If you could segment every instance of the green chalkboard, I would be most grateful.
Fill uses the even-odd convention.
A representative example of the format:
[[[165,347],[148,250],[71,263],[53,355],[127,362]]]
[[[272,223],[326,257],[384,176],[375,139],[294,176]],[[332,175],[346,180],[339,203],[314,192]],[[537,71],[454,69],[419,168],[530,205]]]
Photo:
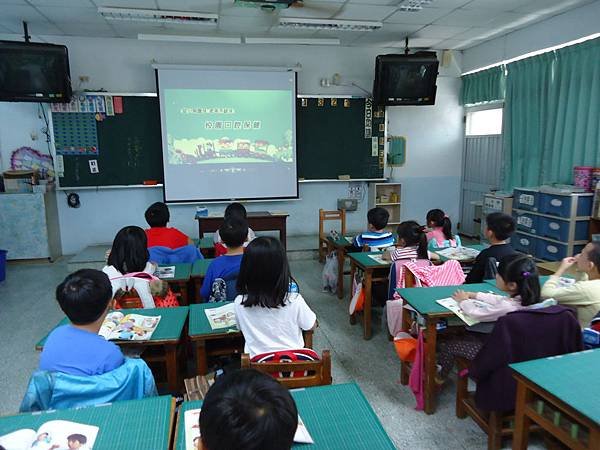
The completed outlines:
[[[383,178],[384,138],[385,111],[371,105],[370,101],[364,98],[304,98],[300,96],[297,100],[297,145],[298,175],[300,179],[336,179],[340,176],[348,176],[353,179],[372,179]]]
[[[163,181],[159,104],[156,96],[122,96],[122,112],[104,116],[103,120],[95,122],[96,130],[97,154],[62,154],[64,171],[63,176],[59,176],[59,184],[61,188],[69,188],[99,186],[139,185],[148,180]],[[53,112],[53,122],[55,136],[61,134],[61,129],[56,127],[65,127],[70,121],[81,120],[82,113]],[[98,173],[90,173],[89,160],[97,160]],[[89,133],[81,138],[89,138]],[[86,112],[84,116],[94,115]]]

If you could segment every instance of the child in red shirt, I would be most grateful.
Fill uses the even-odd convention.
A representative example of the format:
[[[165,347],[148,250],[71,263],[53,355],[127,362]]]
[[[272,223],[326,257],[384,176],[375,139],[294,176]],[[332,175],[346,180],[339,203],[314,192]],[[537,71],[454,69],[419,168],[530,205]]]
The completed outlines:
[[[193,243],[192,239],[177,229],[167,227],[170,218],[170,214],[167,205],[161,202],[156,202],[149,207],[144,214],[147,222],[151,228],[145,230],[147,237],[148,247],[160,246],[175,249]]]

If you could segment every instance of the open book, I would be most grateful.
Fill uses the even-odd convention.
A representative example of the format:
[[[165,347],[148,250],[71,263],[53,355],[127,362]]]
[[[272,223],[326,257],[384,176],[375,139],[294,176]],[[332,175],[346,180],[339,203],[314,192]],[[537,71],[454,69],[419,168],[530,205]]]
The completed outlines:
[[[98,334],[108,340],[131,340],[142,341],[150,339],[162,316],[149,316],[134,314],[129,314],[125,315],[117,311],[108,314],[105,319],[100,329]]]
[[[87,425],[63,420],[54,420],[43,423],[37,430],[27,429],[20,429],[0,437],[0,446],[6,450],[27,450],[31,449],[40,450],[67,450],[71,449],[92,450],[99,430],[96,426]]]
[[[199,417],[201,409],[193,409],[185,411],[184,416],[185,444],[185,450],[197,450],[200,438]],[[301,443],[313,444],[314,442],[300,416],[298,416],[298,426],[294,438],[294,442]]]
[[[234,307],[234,303],[232,302],[223,306],[215,308],[208,308],[204,310],[210,325],[213,330],[222,328],[226,328],[235,327],[236,323]]]
[[[452,298],[446,298],[444,299],[436,300],[437,303],[453,312],[456,315],[464,322],[469,326],[473,326],[481,321],[472,318],[464,313],[460,307],[459,303]]]
[[[441,250],[436,250],[435,253],[445,257],[452,260],[462,261],[474,259],[479,255],[480,251],[472,248],[466,247],[451,247]]]

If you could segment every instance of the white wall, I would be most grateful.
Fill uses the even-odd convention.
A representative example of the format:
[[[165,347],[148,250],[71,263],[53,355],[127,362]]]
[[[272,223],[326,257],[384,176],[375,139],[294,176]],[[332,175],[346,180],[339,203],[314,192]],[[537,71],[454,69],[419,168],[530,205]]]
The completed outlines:
[[[587,5],[572,10],[506,35],[483,43],[477,46],[468,49],[463,52],[463,62],[462,67],[464,72],[479,68],[531,52],[561,44],[600,32],[600,1],[596,1]]]
[[[383,53],[392,53],[391,49],[299,46],[258,46],[206,45],[110,39],[45,37],[49,42],[66,44],[69,48],[71,71],[74,88],[99,89],[115,92],[155,92],[155,82],[151,62],[164,63],[283,66],[301,64],[303,68],[298,77],[298,92],[306,94],[346,94],[363,95],[359,89],[351,87],[320,88],[318,79],[340,73],[344,82],[352,81],[368,90],[372,87],[375,55]],[[433,107],[389,107],[389,132],[408,136],[409,160],[405,169],[395,171],[394,178],[404,183],[402,217],[424,221],[424,212],[433,207],[445,207],[455,221],[458,216],[460,167],[462,144],[456,137],[462,134],[462,126],[458,116],[459,66],[455,64],[440,70],[437,105]],[[80,190],[81,209],[68,209],[64,195],[57,196],[64,254],[74,253],[91,244],[109,242],[120,227],[132,224],[144,225],[143,212],[148,204],[162,199],[162,191],[158,189],[124,189],[120,190]],[[288,224],[288,234],[316,234],[318,225],[317,212],[319,208],[335,209],[337,198],[347,196],[348,183],[300,184],[300,201],[249,204],[248,210],[284,210],[291,214]],[[10,122],[9,126],[0,127],[0,144],[5,138],[13,142],[23,139],[37,119],[31,111],[28,117]],[[172,224],[193,236],[197,236],[193,205],[171,207]],[[348,214],[348,228],[353,232],[365,227],[367,204],[366,195],[357,212]],[[21,106],[6,104],[0,110],[0,123],[11,117]],[[78,78],[82,75],[90,76],[90,83],[78,87]],[[220,212],[225,205],[211,207]],[[439,168],[430,165],[440,162]]]

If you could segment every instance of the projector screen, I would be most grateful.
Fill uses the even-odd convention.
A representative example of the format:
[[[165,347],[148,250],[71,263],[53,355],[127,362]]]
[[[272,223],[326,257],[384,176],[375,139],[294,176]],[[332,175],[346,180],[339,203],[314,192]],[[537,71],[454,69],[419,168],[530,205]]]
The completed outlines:
[[[162,134],[165,202],[209,201],[213,200],[298,198],[298,187],[296,157],[296,73],[288,70],[232,70],[159,66],[156,71],[160,105]]]

